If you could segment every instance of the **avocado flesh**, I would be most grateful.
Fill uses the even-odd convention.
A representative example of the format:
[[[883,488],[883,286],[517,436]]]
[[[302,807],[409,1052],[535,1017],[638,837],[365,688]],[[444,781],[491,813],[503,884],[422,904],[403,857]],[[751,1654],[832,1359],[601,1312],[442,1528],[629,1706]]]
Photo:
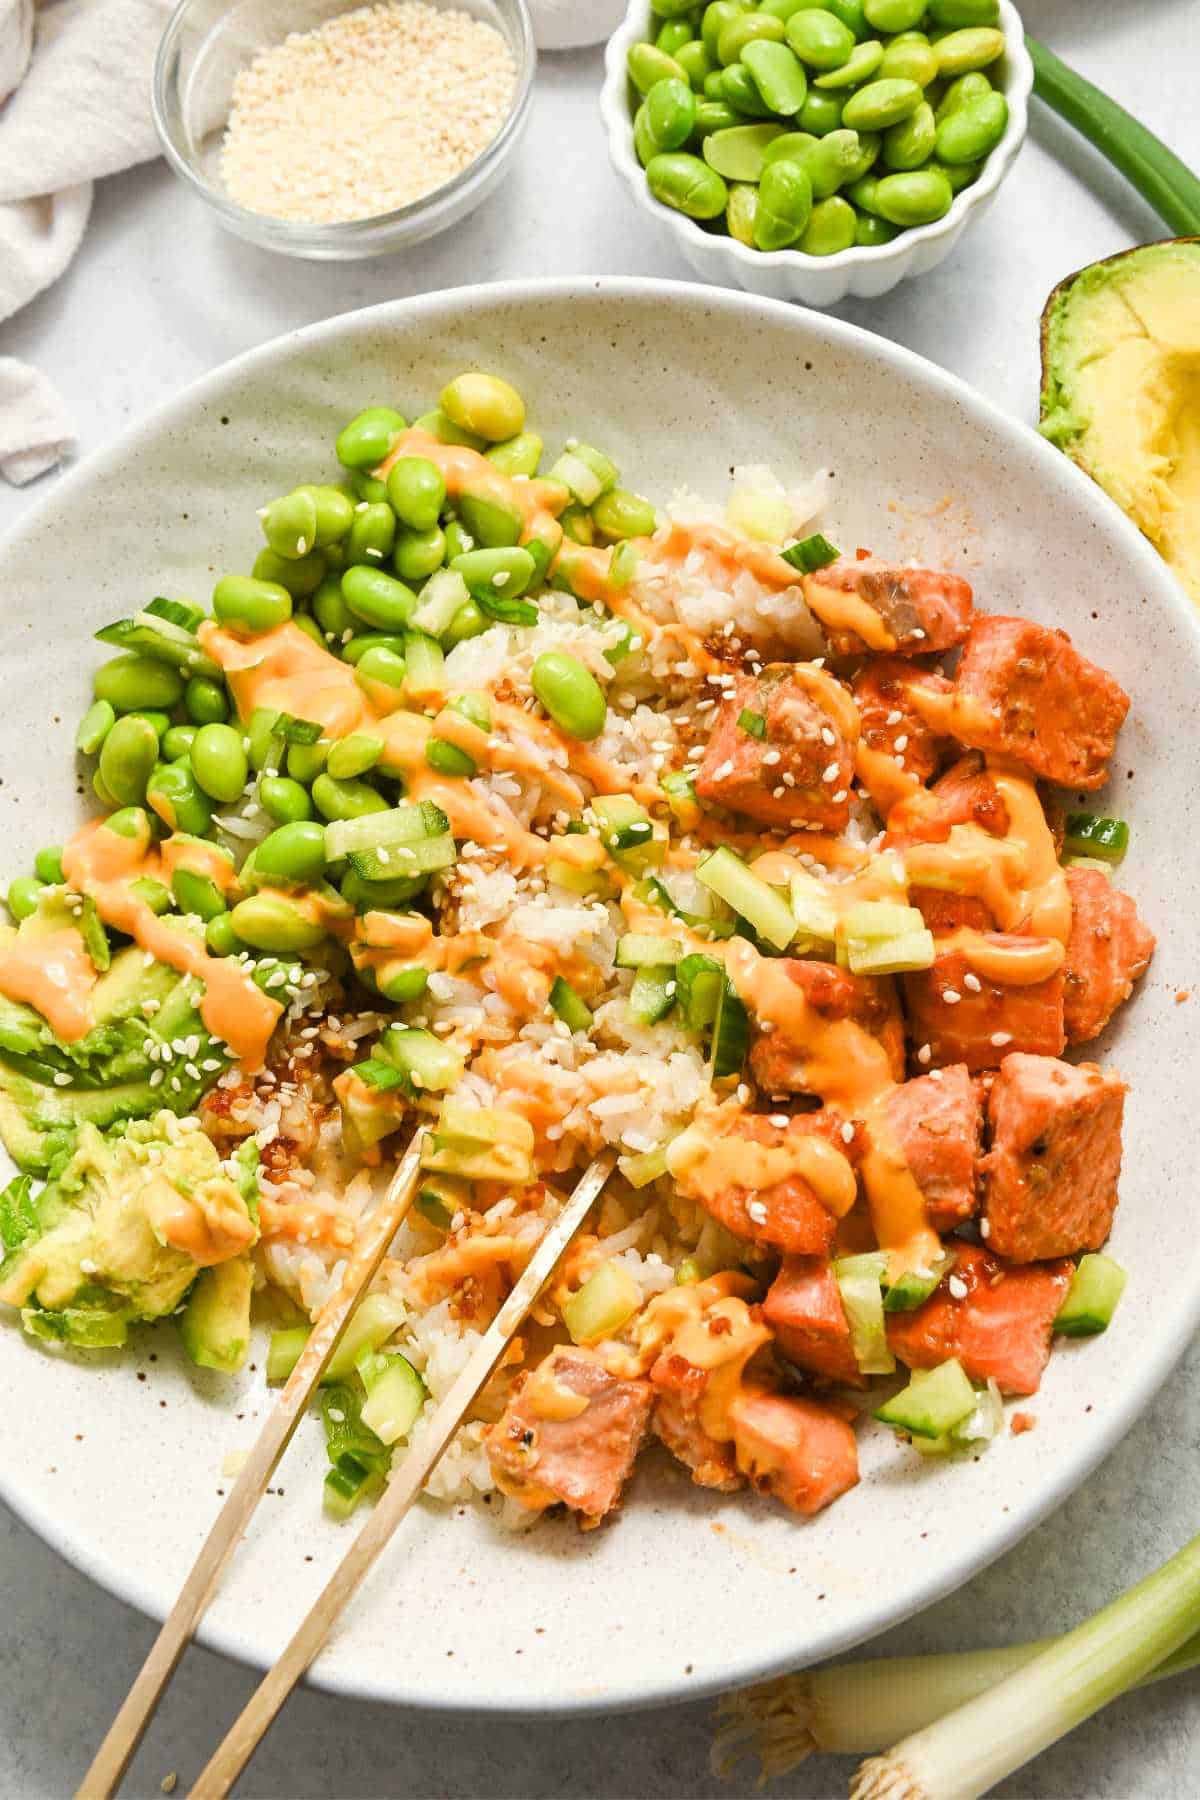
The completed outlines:
[[[1059,285],[1050,296],[1042,320],[1041,432],[1103,487],[1164,557],[1192,599],[1200,605],[1200,239],[1188,238],[1143,246],[1085,268]]]
[[[187,1355],[194,1364],[226,1373],[236,1372],[245,1362],[249,1350],[251,1301],[253,1288],[252,1268],[248,1255],[202,1270],[194,1284],[179,1320],[180,1337]]]

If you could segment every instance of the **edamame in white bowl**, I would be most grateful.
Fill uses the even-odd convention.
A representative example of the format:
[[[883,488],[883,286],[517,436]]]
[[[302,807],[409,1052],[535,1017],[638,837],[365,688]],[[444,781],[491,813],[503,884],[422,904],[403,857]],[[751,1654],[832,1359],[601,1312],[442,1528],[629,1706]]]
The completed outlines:
[[[871,298],[884,294],[907,276],[925,273],[947,257],[968,225],[985,211],[1014,162],[1025,135],[1033,73],[1019,16],[1010,0],[998,0],[998,25],[1005,38],[1004,55],[987,70],[993,87],[1004,96],[1008,117],[974,180],[958,189],[943,216],[905,226],[888,242],[857,242],[829,253],[811,254],[797,248],[760,249],[747,222],[738,226],[743,242],[729,230],[727,203],[747,199],[752,214],[758,171],[733,175],[723,198],[721,178],[708,171],[714,195],[701,201],[705,217],[694,217],[654,196],[635,144],[634,102],[641,98],[630,79],[628,54],[635,45],[654,42],[680,20],[673,0],[665,0],[662,14],[646,0],[631,0],[624,24],[609,40],[601,105],[612,162],[640,208],[676,240],[683,255],[703,280],[820,307],[831,306],[848,296]],[[831,118],[812,121],[818,138],[840,124],[840,96],[850,94],[857,101],[869,83],[901,85],[888,73],[900,52],[902,11],[890,31],[870,26],[856,0],[838,0],[826,10],[797,6],[792,13],[828,22],[830,38],[844,33],[846,45],[801,44],[809,97],[819,96]],[[764,136],[807,126],[807,116],[777,116],[757,100],[747,70],[746,114],[731,110],[725,125],[765,126]],[[874,175],[892,173],[897,185],[909,184],[930,149],[914,144],[900,148],[895,162],[876,161]],[[772,53],[785,52],[792,40],[775,34],[793,28],[786,0],[764,0]],[[826,183],[814,183],[815,198],[830,201],[845,217],[833,225],[833,243],[854,228],[832,170]],[[721,68],[720,57],[705,48],[687,73],[702,106],[704,70]],[[840,79],[837,58],[855,37],[870,32],[841,66],[848,74],[861,67],[861,80],[854,85],[819,86]],[[952,26],[976,12],[967,0],[945,13]],[[668,139],[686,153],[700,141],[695,128],[682,142],[670,131]],[[917,85],[935,94],[944,84],[930,85],[923,71],[913,71]],[[729,14],[741,32],[756,14]],[[934,29],[938,7],[916,15]],[[857,33],[840,18],[843,12],[860,23]],[[718,35],[710,23],[706,34],[715,51]],[[857,208],[858,218],[872,220],[870,209]],[[878,136],[864,127],[861,142]],[[885,95],[880,124],[889,117]],[[883,125],[883,141],[893,134]]]

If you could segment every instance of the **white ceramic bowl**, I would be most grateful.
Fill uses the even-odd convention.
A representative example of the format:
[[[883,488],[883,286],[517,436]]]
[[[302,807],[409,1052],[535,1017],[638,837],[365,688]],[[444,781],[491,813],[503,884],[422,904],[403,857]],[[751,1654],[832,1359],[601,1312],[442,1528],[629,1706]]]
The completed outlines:
[[[1025,48],[1023,26],[1011,0],[999,0],[1008,48],[997,73],[1010,110],[1006,130],[977,181],[957,195],[942,220],[904,231],[887,246],[851,248],[828,257],[812,257],[791,249],[762,254],[722,232],[714,232],[654,199],[633,148],[632,113],[626,58],[630,46],[653,35],[656,24],[648,0],[631,0],[624,23],[608,41],[601,107],[611,159],[638,207],[674,238],[690,266],[707,282],[739,288],[774,299],[800,301],[811,306],[830,307],[847,296],[874,298],[886,293],[906,277],[925,273],[944,261],[968,226],[985,212],[1016,157],[1027,129],[1027,105],[1033,82],[1033,66]]]
[[[1127,1429],[1200,1321],[1192,1073],[1200,1063],[1200,1005],[1175,1006],[1174,991],[1195,985],[1193,921],[1200,842],[1187,828],[1193,775],[1179,738],[1200,684],[1200,626],[1153,552],[1100,491],[1038,437],[907,351],[819,315],[689,284],[581,280],[466,290],[380,306],[288,335],[203,378],[64,479],[0,549],[0,656],[8,676],[0,735],[5,871],[21,870],[38,843],[61,838],[88,809],[76,792],[71,741],[102,649],[88,635],[145,594],[207,595],[224,566],[246,567],[261,539],[254,509],[290,479],[325,477],[338,424],[372,400],[419,410],[462,367],[491,367],[517,382],[551,451],[580,431],[617,457],[632,487],[667,496],[678,486],[724,493],[730,464],[768,459],[783,473],[833,468],[835,500],[821,523],[836,542],[963,567],[983,605],[1064,626],[1132,692],[1134,707],[1116,759],[1111,807],[1133,819],[1132,851],[1120,875],[1161,937],[1157,957],[1101,1057],[1113,1056],[1131,1081],[1125,1178],[1113,1245],[1131,1280],[1110,1332],[1058,1350],[1036,1401],[1037,1431],[1001,1439],[978,1460],[931,1467],[868,1422],[861,1430],[862,1485],[808,1524],[749,1494],[721,1497],[694,1488],[661,1452],[648,1452],[619,1518],[591,1535],[554,1522],[519,1540],[501,1537],[486,1514],[422,1508],[408,1519],[316,1668],[315,1680],[343,1692],[435,1707],[537,1713],[622,1707],[711,1691],[839,1651],[926,1604],[978,1570],[1064,1498]],[[220,1504],[223,1459],[251,1442],[271,1401],[258,1365],[231,1381],[191,1368],[175,1354],[169,1325],[89,1364],[34,1347],[9,1324],[0,1337],[0,1492],[53,1545],[130,1602],[162,1616]],[[261,1665],[275,1656],[345,1549],[349,1535],[320,1516],[321,1428],[305,1423],[202,1632],[207,1643]]]

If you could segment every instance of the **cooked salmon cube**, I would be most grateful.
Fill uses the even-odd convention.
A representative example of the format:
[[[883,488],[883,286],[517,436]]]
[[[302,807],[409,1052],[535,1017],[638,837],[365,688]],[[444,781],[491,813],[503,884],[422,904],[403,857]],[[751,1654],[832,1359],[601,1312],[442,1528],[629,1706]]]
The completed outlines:
[[[769,1493],[796,1512],[813,1515],[854,1486],[858,1479],[857,1450],[853,1431],[846,1419],[829,1408],[806,1399],[748,1388],[735,1396],[729,1408],[738,1465],[759,1493]]]
[[[966,1243],[957,1243],[957,1263],[925,1303],[912,1311],[887,1314],[887,1339],[893,1354],[910,1368],[930,1368],[957,1356],[970,1380],[978,1384],[994,1379],[1003,1393],[1025,1395],[1036,1392],[1050,1352],[1053,1321],[1070,1284],[1072,1265],[1064,1261],[1036,1267],[1010,1268],[988,1251]]]
[[[853,1021],[882,1044],[894,1079],[903,1079],[905,1050],[904,1027],[892,979],[857,976],[824,961],[804,959],[779,959],[772,964],[800,989],[819,1022]],[[760,1089],[769,1096],[811,1092],[808,1086],[806,1045],[793,1039],[783,1021],[768,1021],[772,1028],[766,1031],[759,1020],[759,1034],[750,1054],[750,1069]]]
[[[1020,1264],[1099,1249],[1108,1239],[1117,1202],[1125,1084],[1114,1074],[1103,1072],[1094,1064],[1071,1065],[1046,1056],[1009,1055],[990,1088],[988,1108],[993,1146],[981,1163],[990,1249]]]
[[[1129,997],[1134,982],[1147,968],[1155,947],[1155,935],[1142,923],[1133,900],[1113,885],[1109,877],[1097,870],[1073,866],[1065,871],[1072,904],[1072,924],[1065,965],[1065,1022],[1068,1043],[1081,1043],[1100,1035],[1118,1006]]]
[[[900,848],[910,844],[946,842],[954,825],[974,824],[994,836],[1006,836],[1010,825],[1008,808],[997,786],[977,752],[957,759],[931,786],[899,804],[889,816],[885,845]]]
[[[896,761],[900,766],[926,783],[938,770],[948,740],[933,731],[913,702],[914,689],[921,688],[941,694],[952,693],[952,683],[936,673],[913,669],[911,665],[895,658],[877,657],[864,664],[852,679],[852,692],[860,714],[862,744]]]
[[[828,634],[831,654],[841,657],[883,652],[909,656],[945,651],[959,645],[966,636],[972,615],[972,589],[961,577],[944,572],[868,559],[836,562],[803,578],[806,602]]]
[[[788,1256],[785,1260],[763,1303],[763,1318],[775,1333],[780,1352],[798,1367],[828,1378],[856,1386],[866,1385],[853,1353],[850,1330],[831,1263],[826,1257]]]
[[[1041,981],[1020,985],[999,985],[973,972],[962,950],[939,943],[932,968],[903,976],[905,1004],[918,1067],[940,1067],[961,1062],[971,1071],[997,1067],[1013,1051],[1056,1057],[1065,1048],[1063,970]],[[997,947],[1030,945],[1035,940],[1002,933],[987,933],[984,941]]]
[[[745,1479],[737,1469],[732,1441],[718,1441],[706,1432],[686,1394],[669,1387],[658,1386],[652,1421],[654,1432],[672,1454],[690,1470],[694,1484],[724,1492],[735,1491],[745,1485]]]
[[[714,1192],[706,1182],[692,1183],[684,1169],[675,1175],[680,1191],[695,1198],[734,1235],[793,1254],[827,1255],[838,1221],[801,1173],[789,1174],[766,1185],[753,1181],[753,1155],[746,1155],[747,1185],[727,1184]],[[773,1151],[784,1151],[800,1137],[821,1136],[851,1165],[857,1160],[860,1132],[852,1125],[846,1135],[845,1120],[825,1108],[818,1112],[797,1115],[775,1124],[770,1116],[755,1114],[737,1116],[730,1127],[733,1136]]]
[[[973,621],[956,673],[956,736],[972,746],[1011,758],[1050,782],[1087,791],[1103,786],[1117,734],[1129,708],[1129,698],[1112,676],[1080,655],[1066,634],[1022,619],[980,614]]]
[[[855,748],[845,737],[840,719],[821,705],[790,664],[766,665],[757,677],[742,675],[727,689],[695,783],[699,796],[773,828],[813,826],[838,833],[848,824]],[[759,722],[747,730],[747,719]]]
[[[616,1379],[594,1352],[560,1345],[527,1377],[487,1436],[486,1443],[493,1476],[501,1489],[535,1511],[561,1502],[579,1513],[584,1527],[596,1524],[616,1506],[646,1432],[653,1400],[653,1390],[647,1379]]]
[[[930,1224],[939,1232],[948,1231],[973,1215],[976,1207],[975,1175],[981,1131],[980,1100],[965,1063],[957,1063],[895,1087],[888,1096],[885,1109],[886,1124],[895,1139],[924,1198]]]

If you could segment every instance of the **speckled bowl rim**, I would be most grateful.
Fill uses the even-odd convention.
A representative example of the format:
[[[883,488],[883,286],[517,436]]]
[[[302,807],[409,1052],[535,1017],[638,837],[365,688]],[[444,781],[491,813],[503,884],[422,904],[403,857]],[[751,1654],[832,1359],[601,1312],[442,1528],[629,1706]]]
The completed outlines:
[[[852,324],[740,291],[654,279],[573,277],[500,283],[395,301],[335,317],[274,339],[206,374],[154,409],[66,475],[0,541],[0,559],[98,477],[126,462],[136,471],[138,441],[151,431],[185,423],[198,407],[218,400],[230,377],[286,364],[290,356],[364,327],[423,323],[428,330],[503,306],[592,297],[653,303],[659,308],[724,314],[735,328],[738,320],[768,319],[849,360],[866,359],[903,375],[926,391],[934,404],[950,403],[1035,471],[1043,470],[1047,487],[1064,486],[1099,536],[1110,539],[1140,572],[1148,601],[1166,609],[1200,675],[1200,618],[1150,545],[1102,491],[1030,428],[1012,419],[962,381],[907,349]],[[468,1705],[409,1685],[393,1669],[387,1681],[362,1668],[350,1676],[314,1668],[311,1685],[340,1695],[429,1711],[531,1718],[623,1711],[701,1698],[837,1655],[906,1619],[951,1592],[1003,1554],[1062,1503],[1113,1450],[1165,1380],[1200,1324],[1200,1279],[1188,1299],[1141,1351],[1121,1394],[1086,1441],[1073,1447],[1002,1518],[948,1545],[936,1568],[862,1623],[801,1635],[790,1643],[777,1640],[722,1667],[719,1677],[684,1682],[677,1673],[631,1677],[618,1670],[601,1691],[512,1700],[486,1696]],[[102,1549],[69,1537],[51,1511],[23,1493],[18,1474],[0,1467],[0,1496],[25,1523],[70,1563],[123,1600],[160,1621],[176,1595],[119,1563]],[[263,1656],[239,1629],[201,1626],[198,1642],[251,1667],[264,1667]]]

